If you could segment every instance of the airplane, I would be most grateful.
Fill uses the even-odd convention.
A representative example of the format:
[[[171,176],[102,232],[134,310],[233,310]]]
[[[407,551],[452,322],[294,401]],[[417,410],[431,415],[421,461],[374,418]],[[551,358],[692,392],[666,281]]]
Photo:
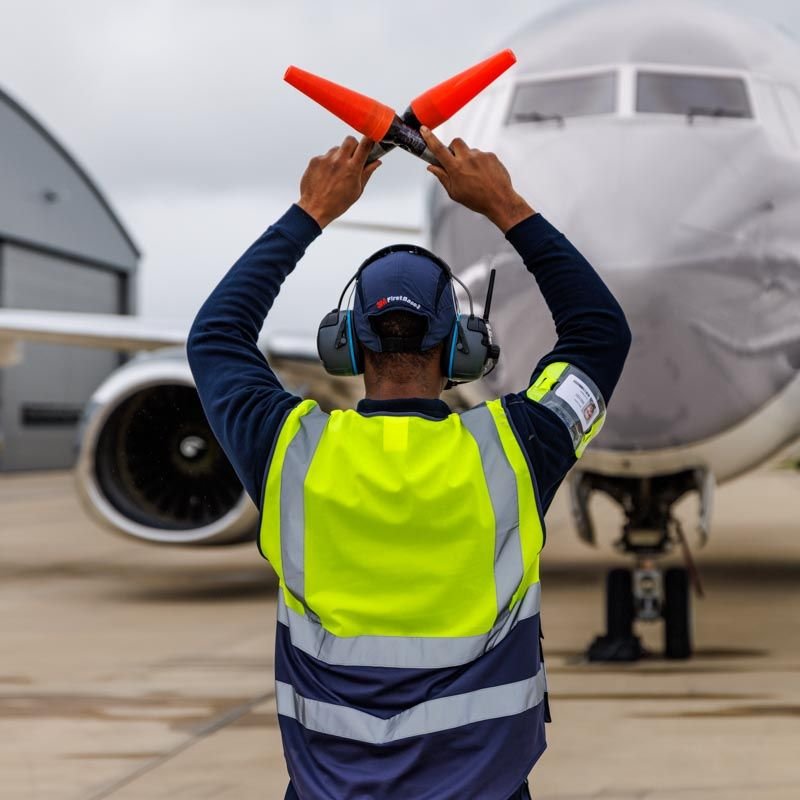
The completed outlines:
[[[625,310],[634,344],[603,430],[568,477],[570,504],[579,537],[591,545],[598,541],[589,500],[599,491],[618,503],[625,519],[616,547],[633,558],[633,569],[612,569],[607,576],[607,630],[586,651],[591,661],[635,660],[643,654],[633,622],[664,620],[665,656],[684,659],[692,653],[690,590],[694,572],[685,535],[673,509],[687,492],[699,495],[697,527],[702,541],[709,536],[714,487],[800,446],[800,195],[800,47],[772,26],[689,0],[604,1],[572,5],[536,20],[509,39],[519,63],[443,126],[440,137],[461,136],[473,147],[495,151],[511,172],[517,189],[576,244],[607,282]],[[150,330],[136,319],[0,309],[0,359],[13,360],[16,340],[55,341],[144,352],[115,371],[95,392],[84,413],[76,474],[80,497],[102,523],[137,539],[166,544],[233,544],[255,538],[258,516],[206,424],[184,354],[185,330]],[[507,344],[498,368],[483,381],[455,389],[448,400],[458,409],[524,386],[535,359],[553,343],[552,320],[532,281],[501,234],[488,223],[450,201],[435,181],[428,199],[428,243],[480,297],[492,268],[499,268],[492,314],[498,339]],[[329,377],[318,362],[313,336],[297,332],[268,340],[266,354],[288,388],[331,407],[350,407],[359,396],[360,382]],[[687,556],[687,566],[661,570],[659,559],[677,547]]]

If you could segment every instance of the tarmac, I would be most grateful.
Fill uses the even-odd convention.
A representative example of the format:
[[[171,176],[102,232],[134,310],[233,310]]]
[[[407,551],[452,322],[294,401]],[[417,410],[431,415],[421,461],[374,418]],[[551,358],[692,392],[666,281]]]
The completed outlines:
[[[165,549],[128,540],[100,529],[80,509],[68,473],[0,475],[0,796],[5,800],[197,800],[201,798],[281,800],[287,782],[276,718],[272,675],[275,579],[252,545],[223,549]],[[591,665],[582,660],[582,649],[602,627],[604,570],[610,565],[627,563],[608,546],[618,531],[618,516],[610,502],[594,500],[607,545],[595,552],[577,542],[561,495],[549,515],[543,574],[543,616],[554,722],[548,727],[549,747],[530,779],[535,800],[753,800],[797,800],[800,791],[800,472],[760,471],[718,491],[711,543],[698,555],[706,596],[695,603],[697,656],[687,662],[668,662],[656,656],[632,665]],[[646,645],[660,650],[660,627],[644,628]],[[689,530],[694,500],[682,508]]]

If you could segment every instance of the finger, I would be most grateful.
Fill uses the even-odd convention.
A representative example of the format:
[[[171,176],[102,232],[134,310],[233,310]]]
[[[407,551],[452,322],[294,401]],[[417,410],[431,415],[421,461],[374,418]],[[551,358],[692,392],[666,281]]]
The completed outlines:
[[[341,148],[342,153],[345,157],[350,158],[356,150],[357,144],[355,137],[349,135],[345,137],[342,143]]]
[[[374,142],[367,137],[362,137],[351,156],[354,162],[361,166],[365,164],[368,157],[373,148]]]
[[[362,185],[365,186],[368,181],[375,171],[380,167],[382,162],[380,160],[376,160],[364,168],[362,174]]]
[[[450,145],[450,149],[455,155],[460,157],[465,155],[469,153],[470,149],[464,141],[460,138],[456,138],[452,140]]]
[[[453,153],[438,139],[428,127],[422,126],[420,131],[428,147],[445,169],[454,164],[455,160]]]

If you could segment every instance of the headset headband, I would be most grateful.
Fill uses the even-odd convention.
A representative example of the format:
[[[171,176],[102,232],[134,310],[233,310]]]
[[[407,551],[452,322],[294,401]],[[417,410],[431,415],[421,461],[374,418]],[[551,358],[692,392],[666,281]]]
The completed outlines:
[[[392,253],[403,252],[424,257],[436,264],[443,272],[449,281],[458,283],[464,290],[468,299],[471,317],[473,313],[473,300],[471,292],[465,283],[456,275],[445,261],[435,254],[420,245],[400,243],[386,246],[380,249],[365,259],[352,277],[348,280],[341,293],[337,306],[337,310],[341,310],[347,290],[356,281],[356,290],[360,291],[358,282],[361,275],[366,268],[376,261]],[[454,292],[455,305],[458,310],[458,303]],[[438,305],[438,294],[436,299]],[[363,294],[361,298],[363,303]]]
[[[500,349],[492,340],[492,332],[488,320],[494,283],[495,270],[491,269],[483,315],[475,318],[472,294],[464,282],[454,274],[447,263],[424,247],[410,244],[396,244],[382,248],[367,258],[348,281],[341,293],[337,307],[326,315],[320,323],[317,336],[318,352],[326,370],[333,375],[357,375],[364,371],[363,345],[359,342],[353,322],[353,309],[342,310],[348,290],[355,281],[361,307],[366,308],[360,277],[370,264],[392,253],[403,252],[424,257],[440,267],[441,275],[437,285],[434,309],[438,307],[442,292],[449,286],[452,296],[455,315],[450,324],[450,332],[444,337],[441,357],[442,373],[447,379],[447,388],[455,384],[477,380],[493,368],[500,354]],[[380,342],[384,352],[408,352],[409,340],[405,337],[383,337]],[[454,288],[455,282],[462,286],[469,301],[469,317],[461,316]]]

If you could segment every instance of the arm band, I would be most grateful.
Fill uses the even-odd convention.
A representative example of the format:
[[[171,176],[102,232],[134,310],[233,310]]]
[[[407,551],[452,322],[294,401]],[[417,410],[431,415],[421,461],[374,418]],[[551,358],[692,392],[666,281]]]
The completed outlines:
[[[576,458],[580,458],[589,443],[601,429],[605,419],[606,407],[605,402],[596,385],[584,372],[565,362],[556,362],[546,366],[536,380],[526,392],[527,397],[553,411],[565,425],[571,437]]]

